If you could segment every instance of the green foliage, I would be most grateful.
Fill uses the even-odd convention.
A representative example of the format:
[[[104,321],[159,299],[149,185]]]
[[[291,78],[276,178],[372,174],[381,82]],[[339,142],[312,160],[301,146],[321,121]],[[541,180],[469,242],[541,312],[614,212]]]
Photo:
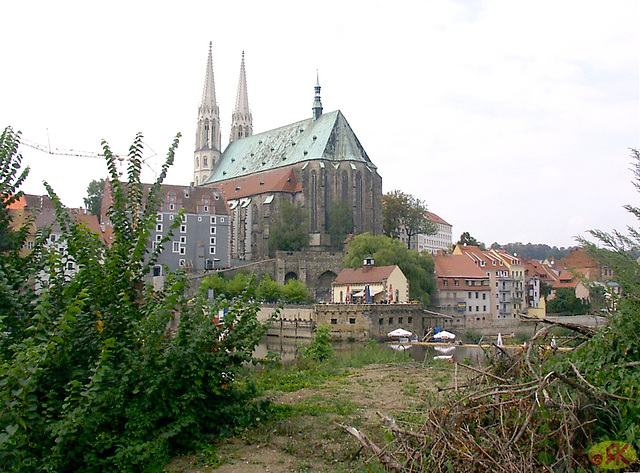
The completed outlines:
[[[385,235],[397,239],[402,228],[406,233],[408,238],[407,247],[411,248],[411,241],[412,237],[418,234],[432,235],[437,233],[437,228],[436,224],[427,218],[427,208],[426,203],[412,195],[406,194],[399,190],[395,190],[388,193],[383,196],[383,230]]]
[[[330,332],[329,327],[323,325],[316,328],[315,334],[312,342],[301,350],[301,355],[303,359],[308,359],[317,362],[324,362],[333,356],[333,348],[331,344],[329,336]]]
[[[343,243],[348,235],[353,232],[353,215],[348,201],[339,201],[333,203],[329,209],[328,214],[328,232],[330,236],[331,246],[333,249],[342,250]]]
[[[530,243],[524,244],[520,242],[510,243],[502,245],[496,242],[491,245],[491,249],[499,249],[501,248],[511,254],[516,254],[521,258],[525,260],[533,259],[543,261],[546,259],[553,259],[558,260],[563,258],[576,248],[574,247],[567,247],[569,248],[553,246],[553,247],[546,244],[534,244]]]
[[[471,236],[469,232],[463,232],[460,237],[459,241],[455,244],[458,245],[476,246],[483,250],[487,249],[486,248],[484,243],[480,242],[473,237]]]
[[[308,301],[308,289],[303,283],[296,279],[290,279],[284,286],[282,290],[283,296],[285,301],[293,303],[300,303]]]
[[[435,290],[434,263],[432,257],[426,254],[407,249],[401,242],[383,235],[375,236],[365,233],[355,237],[350,243],[343,261],[343,267],[354,268],[361,267],[363,259],[367,256],[372,256],[377,266],[398,265],[409,281],[410,289],[410,295],[413,300],[421,300],[424,304],[428,304]]]
[[[552,314],[569,315],[581,315],[588,314],[590,310],[590,304],[588,300],[577,298],[573,288],[560,288],[555,291],[555,297],[547,302],[547,312]]]
[[[100,213],[102,202],[104,190],[105,183],[105,179],[101,179],[99,180],[92,180],[89,184],[87,188],[87,196],[83,200],[86,207],[90,214],[96,215],[100,221]]]
[[[279,205],[279,215],[273,219],[270,226],[269,245],[271,252],[280,251],[299,251],[309,246],[309,235],[307,214],[305,209],[287,201],[282,201]]]
[[[258,300],[270,303],[275,303],[281,301],[284,297],[283,289],[281,285],[272,279],[269,275],[265,275],[260,281],[256,289],[256,296]]]
[[[147,254],[147,241],[154,226],[161,185],[178,145],[175,139],[159,178],[144,197],[140,180],[142,137],[138,134],[129,152],[127,182],[120,182],[115,158],[107,144],[103,145],[115,198],[110,213],[115,235],[112,245],[106,249],[98,237],[71,219],[51,189],[47,187],[56,207],[57,219],[64,236],[66,251],[43,248],[38,257],[22,262],[31,278],[36,280],[41,290],[26,301],[18,298],[0,320],[0,332],[4,334],[0,363],[0,470],[19,472],[43,471],[70,472],[132,472],[159,471],[175,452],[190,448],[201,436],[227,433],[242,416],[249,397],[255,393],[249,386],[238,386],[234,381],[235,374],[251,357],[251,353],[267,328],[256,319],[258,306],[250,301],[247,291],[236,297],[222,296],[209,300],[206,284],[194,297],[189,295],[183,274],[168,276],[164,292],[154,292],[143,280],[158,253]],[[69,274],[64,263],[70,259],[76,263],[77,273]],[[227,313],[221,321],[215,316],[225,307]],[[3,272],[5,280],[10,281],[12,273]]]

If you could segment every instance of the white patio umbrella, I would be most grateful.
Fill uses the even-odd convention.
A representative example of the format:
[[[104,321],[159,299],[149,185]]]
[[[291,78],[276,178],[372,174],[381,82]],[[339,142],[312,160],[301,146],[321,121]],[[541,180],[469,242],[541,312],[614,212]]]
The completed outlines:
[[[456,335],[450,332],[444,330],[434,335],[434,339],[445,340],[452,340],[456,338]]]
[[[408,337],[412,335],[412,332],[405,330],[401,328],[399,328],[392,331],[387,334],[389,338],[400,337]]]

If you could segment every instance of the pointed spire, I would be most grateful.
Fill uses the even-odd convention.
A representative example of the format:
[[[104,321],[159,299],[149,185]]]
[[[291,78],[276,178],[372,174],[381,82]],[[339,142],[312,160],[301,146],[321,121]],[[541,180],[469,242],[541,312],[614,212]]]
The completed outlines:
[[[314,88],[315,92],[314,101],[312,109],[313,115],[313,120],[317,120],[322,114],[323,109],[321,101],[320,92],[321,88],[319,82],[319,74],[317,70],[317,79],[316,84]]]
[[[252,135],[252,116],[249,108],[246,77],[244,50],[242,56],[238,86],[235,108],[232,117],[232,121],[230,137],[230,142]]]
[[[210,42],[209,49],[207,67],[206,71],[204,88],[201,106],[207,106],[213,109],[216,105],[215,88],[213,68],[212,55],[212,42]]]

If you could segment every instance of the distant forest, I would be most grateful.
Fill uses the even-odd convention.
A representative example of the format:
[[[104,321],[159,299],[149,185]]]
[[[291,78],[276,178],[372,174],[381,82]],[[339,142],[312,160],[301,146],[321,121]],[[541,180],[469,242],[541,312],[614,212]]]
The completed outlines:
[[[557,260],[561,259],[570,253],[570,252],[577,247],[552,247],[546,244],[534,244],[530,243],[524,244],[519,242],[502,245],[496,242],[491,245],[491,249],[501,248],[512,254],[516,254],[520,257],[525,260],[533,259],[538,260],[552,259]]]

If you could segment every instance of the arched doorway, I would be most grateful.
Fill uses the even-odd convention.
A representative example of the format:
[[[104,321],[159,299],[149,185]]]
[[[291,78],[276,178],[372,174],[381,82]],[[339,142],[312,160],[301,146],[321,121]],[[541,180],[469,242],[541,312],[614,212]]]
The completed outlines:
[[[327,270],[320,275],[317,279],[316,284],[316,299],[320,302],[330,302],[332,298],[331,297],[331,285],[337,276],[333,271]]]

